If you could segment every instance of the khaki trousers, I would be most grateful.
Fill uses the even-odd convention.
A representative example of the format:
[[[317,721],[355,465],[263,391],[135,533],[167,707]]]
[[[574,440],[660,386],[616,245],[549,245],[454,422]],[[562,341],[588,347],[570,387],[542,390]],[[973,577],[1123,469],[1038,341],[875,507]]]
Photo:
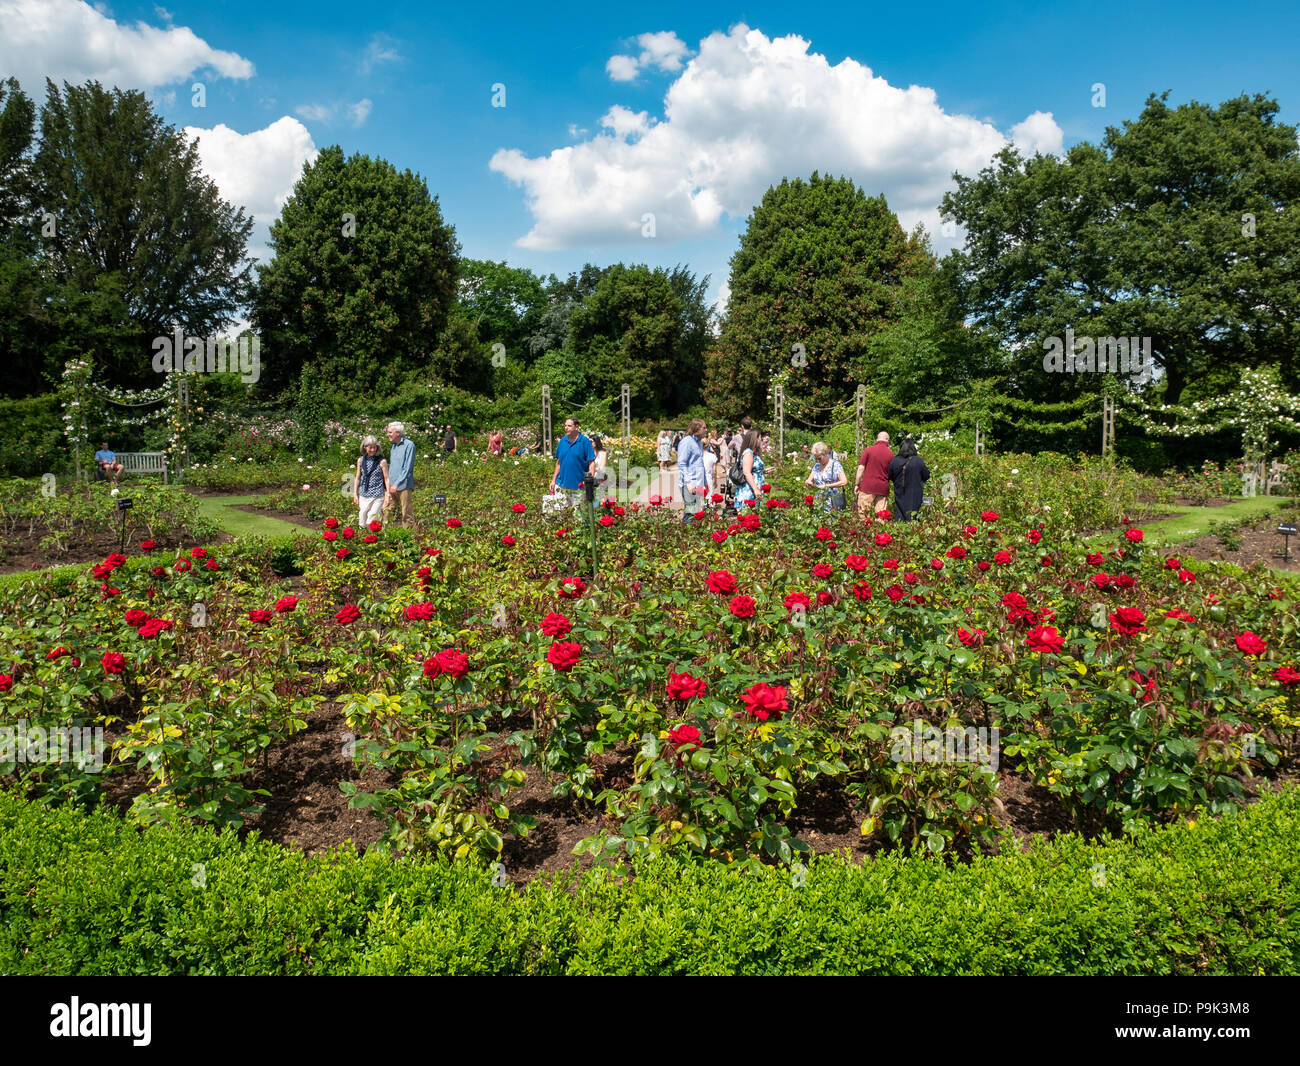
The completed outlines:
[[[875,494],[858,492],[857,505],[859,516],[863,518],[869,517],[873,518],[877,510],[887,507],[888,499],[888,493],[882,494]]]
[[[413,489],[400,489],[393,498],[393,523],[413,528],[415,523],[413,508]]]

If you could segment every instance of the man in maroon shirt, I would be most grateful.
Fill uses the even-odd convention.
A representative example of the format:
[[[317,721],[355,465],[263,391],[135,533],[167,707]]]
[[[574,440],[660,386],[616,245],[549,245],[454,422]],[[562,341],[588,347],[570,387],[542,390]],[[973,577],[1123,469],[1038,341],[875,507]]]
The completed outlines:
[[[886,509],[888,505],[889,484],[888,475],[889,466],[895,456],[889,446],[889,434],[881,431],[877,436],[875,444],[864,449],[861,454],[855,477],[857,489],[857,502],[859,515],[864,518],[873,517],[877,510]]]

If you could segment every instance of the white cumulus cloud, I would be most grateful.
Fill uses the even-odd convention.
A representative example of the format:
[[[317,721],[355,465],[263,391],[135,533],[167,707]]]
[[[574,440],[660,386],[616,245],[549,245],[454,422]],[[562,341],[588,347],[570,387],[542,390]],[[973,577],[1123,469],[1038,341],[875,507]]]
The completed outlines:
[[[771,38],[742,24],[707,36],[666,92],[662,120],[615,105],[601,118],[601,130],[584,141],[532,158],[517,149],[498,149],[489,167],[522,188],[535,223],[517,243],[529,249],[548,250],[616,243],[640,236],[644,213],[655,215],[656,240],[671,241],[715,235],[722,216],[747,217],[769,186],[814,171],[854,179],[870,196],[883,192],[907,230],[922,221],[933,235],[939,227],[938,202],[952,186],[951,173],[975,174],[1011,139],[990,123],[943,110],[933,89],[918,86],[896,87],[851,57],[833,65],[798,36]],[[1047,149],[1061,143],[1062,134],[1050,114],[1036,112],[1012,129],[1017,141]],[[644,49],[667,63],[677,53],[660,45],[657,52],[642,39]]]
[[[368,98],[364,98],[349,107],[349,114],[352,124],[357,127],[363,125],[371,113],[373,106],[372,101]]]
[[[185,135],[198,141],[197,149],[202,170],[217,186],[223,199],[243,208],[255,219],[255,228],[251,238],[250,254],[266,259],[264,247],[270,226],[289,197],[306,164],[314,161],[318,153],[309,132],[297,119],[285,116],[263,129],[242,134],[221,123],[210,129],[185,127]]]
[[[1036,111],[1011,128],[1010,137],[1023,156],[1038,153],[1049,155],[1062,155],[1064,151],[1063,144],[1063,131],[1056,123],[1051,113]]]
[[[181,81],[201,70],[210,70],[222,77],[247,80],[255,74],[253,63],[233,52],[213,48],[187,27],[170,25],[159,27],[139,21],[132,25],[120,23],[81,0],[0,0],[0,70],[17,77],[29,92],[43,93],[45,77],[78,84],[92,78],[112,87],[148,89]]]
[[[606,62],[606,70],[612,81],[634,81],[642,67],[653,67],[664,72],[675,72],[681,69],[684,58],[690,53],[686,45],[671,30],[640,34],[634,41],[642,48],[638,56],[622,54],[611,56]]]

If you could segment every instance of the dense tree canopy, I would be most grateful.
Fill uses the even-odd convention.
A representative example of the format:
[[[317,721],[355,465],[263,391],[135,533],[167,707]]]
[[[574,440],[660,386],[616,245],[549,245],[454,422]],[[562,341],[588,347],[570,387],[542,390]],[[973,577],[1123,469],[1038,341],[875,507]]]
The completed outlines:
[[[903,315],[909,299],[905,283],[934,271],[933,259],[920,236],[905,234],[883,197],[869,197],[850,180],[822,177],[814,172],[809,181],[787,180],[768,190],[752,215],[731,262],[730,300],[717,351],[707,362],[705,395],[710,406],[728,419],[765,408],[769,375],[791,367],[790,388],[814,404],[826,406],[847,398],[859,382],[872,378],[872,339]]]
[[[399,173],[390,163],[360,155],[345,158],[341,147],[327,147],[304,171],[271,231],[272,261],[258,268],[259,282],[253,317],[264,347],[262,385],[271,391],[292,383],[308,360],[315,364],[324,384],[353,391],[392,387],[404,374],[430,368],[431,358],[456,299],[459,244],[423,180],[409,171]]]
[[[1102,145],[1076,144],[1063,159],[1040,155],[1025,161],[1009,146],[976,178],[956,176],[957,189],[943,200],[942,211],[966,228],[966,247],[948,262],[964,309],[1020,356],[1017,379],[1024,392],[1058,395],[1062,386],[1082,387],[1042,371],[1043,341],[1072,329],[1076,336],[1147,336],[1166,383],[1166,399],[1177,403],[1187,385],[1223,367],[1294,361],[1300,306],[1300,274],[1295,253],[1300,237],[1300,161],[1295,128],[1275,122],[1278,103],[1259,95],[1232,99],[1215,108],[1193,102],[1172,110],[1153,95],[1138,120],[1107,130]]]

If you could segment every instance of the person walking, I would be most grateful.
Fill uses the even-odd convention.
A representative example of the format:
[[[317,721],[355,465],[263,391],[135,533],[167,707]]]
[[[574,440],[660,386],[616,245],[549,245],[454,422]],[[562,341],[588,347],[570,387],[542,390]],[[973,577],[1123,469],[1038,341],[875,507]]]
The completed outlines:
[[[741,420],[739,428],[730,440],[730,449],[733,455],[738,461],[742,451],[744,434],[752,428],[752,419],[748,416],[744,416]]]
[[[879,510],[887,510],[889,491],[889,468],[895,456],[889,445],[890,435],[883,431],[877,434],[876,443],[862,450],[855,476],[858,514],[865,519],[869,519]]]
[[[824,496],[824,505],[828,511],[839,511],[845,508],[844,488],[848,483],[841,463],[825,442],[816,442],[811,449],[813,460],[811,471],[804,485],[821,490]]]
[[[738,461],[742,482],[735,494],[734,504],[736,511],[743,511],[750,506],[748,501],[757,501],[762,494],[761,489],[764,476],[764,463],[761,457],[761,447],[759,433],[751,427],[743,434]]]
[[[922,507],[923,483],[930,478],[930,471],[919,454],[915,442],[910,438],[905,438],[900,445],[899,454],[890,462],[889,475],[894,487],[895,515],[899,521],[910,521]]]
[[[678,449],[678,475],[683,503],[683,513],[682,524],[693,524],[694,512],[702,505],[708,491],[703,453],[702,438],[706,430],[705,421],[696,417],[691,421],[686,435],[681,438]]]
[[[592,443],[595,460],[593,470],[593,474],[599,486],[604,484],[608,479],[607,465],[608,461],[608,453],[603,438],[598,434],[592,434]]]
[[[450,458],[457,451],[458,445],[457,438],[451,426],[446,425],[443,446],[443,459]]]
[[[361,454],[355,467],[353,487],[353,504],[359,508],[358,528],[366,527],[371,520],[380,519],[384,501],[388,495],[390,487],[387,462],[380,453],[380,445],[378,439],[372,435],[368,435],[361,440]]]
[[[583,502],[583,481],[586,476],[594,473],[596,458],[592,442],[580,432],[580,424],[578,419],[571,417],[565,420],[565,435],[559,441],[555,449],[556,467],[549,486],[551,495],[561,490],[569,499],[569,503],[576,512]]]
[[[409,527],[414,526],[413,495],[414,480],[413,475],[415,449],[412,441],[405,436],[404,423],[393,421],[386,428],[386,434],[391,445],[388,463],[388,495],[398,513],[395,523]]]

